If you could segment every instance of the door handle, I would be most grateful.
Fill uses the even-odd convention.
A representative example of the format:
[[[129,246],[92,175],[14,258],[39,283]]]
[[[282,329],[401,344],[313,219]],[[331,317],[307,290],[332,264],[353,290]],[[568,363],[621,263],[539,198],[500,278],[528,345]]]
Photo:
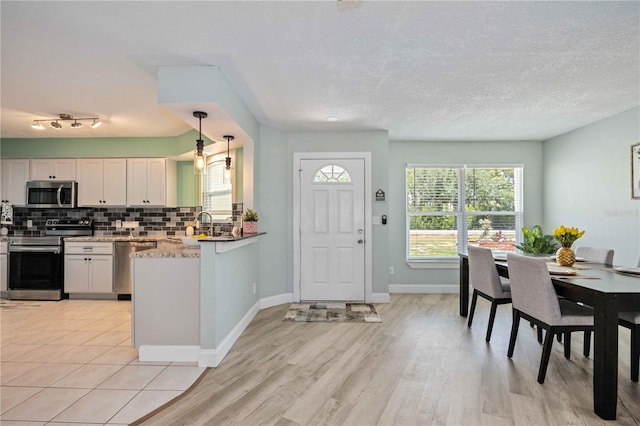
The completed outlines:
[[[358,242],[358,244],[363,244],[364,240],[362,239],[360,239],[356,242]]]

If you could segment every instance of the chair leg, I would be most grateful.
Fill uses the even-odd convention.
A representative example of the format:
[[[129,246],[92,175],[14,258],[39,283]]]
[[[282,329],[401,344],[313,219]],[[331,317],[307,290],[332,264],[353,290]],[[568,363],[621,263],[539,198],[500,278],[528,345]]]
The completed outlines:
[[[539,343],[542,343],[543,341],[543,330],[542,328],[538,326],[537,329],[537,338]]]
[[[491,306],[489,319],[487,331],[485,340],[487,341],[485,342],[490,342],[490,340],[494,323],[495,317],[496,316],[497,304],[495,300],[491,300]]]
[[[565,334],[564,332],[564,340],[565,338],[564,345],[564,355],[566,359],[570,359],[571,355],[571,334],[570,332],[566,332]]]
[[[508,357],[511,358],[513,354],[519,326],[520,316],[519,311],[513,309],[512,315],[513,317],[512,326],[509,344],[508,351]]]
[[[584,334],[584,338],[583,355],[588,358],[590,354],[591,331],[585,331]]]
[[[542,355],[539,370],[538,379],[538,383],[543,384],[545,379],[547,367],[549,362],[553,341],[554,333],[551,329],[547,331],[544,342]]]
[[[472,301],[471,303],[468,321],[468,327],[470,328],[472,324],[473,318],[475,311],[478,295],[477,290],[474,289],[472,297]]]
[[[640,325],[635,325],[635,328],[631,329],[631,343],[630,341],[631,349],[631,380],[637,383],[639,378],[640,356]]]
[[[556,337],[558,342],[561,343],[562,343],[562,333],[558,333]]]

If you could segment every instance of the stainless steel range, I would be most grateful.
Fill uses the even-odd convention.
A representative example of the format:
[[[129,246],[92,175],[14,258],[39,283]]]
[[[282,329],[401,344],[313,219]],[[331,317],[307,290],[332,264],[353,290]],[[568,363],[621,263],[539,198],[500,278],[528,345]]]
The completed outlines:
[[[36,300],[61,300],[63,296],[64,260],[62,239],[66,236],[86,236],[93,235],[93,222],[89,219],[81,219],[62,218],[58,219],[47,219],[45,225],[45,237],[9,237],[9,276],[8,295],[9,299]]]

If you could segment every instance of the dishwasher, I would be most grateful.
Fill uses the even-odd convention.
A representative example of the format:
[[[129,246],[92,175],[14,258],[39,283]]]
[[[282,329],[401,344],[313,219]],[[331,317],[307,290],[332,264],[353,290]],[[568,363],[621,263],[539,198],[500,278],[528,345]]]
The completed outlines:
[[[115,292],[119,300],[131,300],[131,290],[132,286],[131,279],[131,260],[129,256],[132,253],[156,248],[156,241],[117,241],[114,243],[115,247],[114,270]]]

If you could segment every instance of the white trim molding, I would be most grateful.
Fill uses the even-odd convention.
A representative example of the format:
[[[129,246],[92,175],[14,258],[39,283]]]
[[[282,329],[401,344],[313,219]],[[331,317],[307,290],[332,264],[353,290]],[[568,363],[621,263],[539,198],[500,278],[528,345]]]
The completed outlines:
[[[200,346],[194,345],[141,345],[139,348],[139,353],[138,357],[140,361],[161,362],[197,362],[198,360],[200,350]]]
[[[427,294],[450,293],[459,293],[459,285],[455,284],[431,285],[400,284],[389,284],[389,293],[404,293]]]
[[[259,304],[260,302],[260,310],[284,304],[292,303],[294,300],[293,293],[283,293],[283,294],[272,296],[266,298],[260,299]]]
[[[390,303],[390,297],[389,293],[373,293],[371,299],[368,303]]]

